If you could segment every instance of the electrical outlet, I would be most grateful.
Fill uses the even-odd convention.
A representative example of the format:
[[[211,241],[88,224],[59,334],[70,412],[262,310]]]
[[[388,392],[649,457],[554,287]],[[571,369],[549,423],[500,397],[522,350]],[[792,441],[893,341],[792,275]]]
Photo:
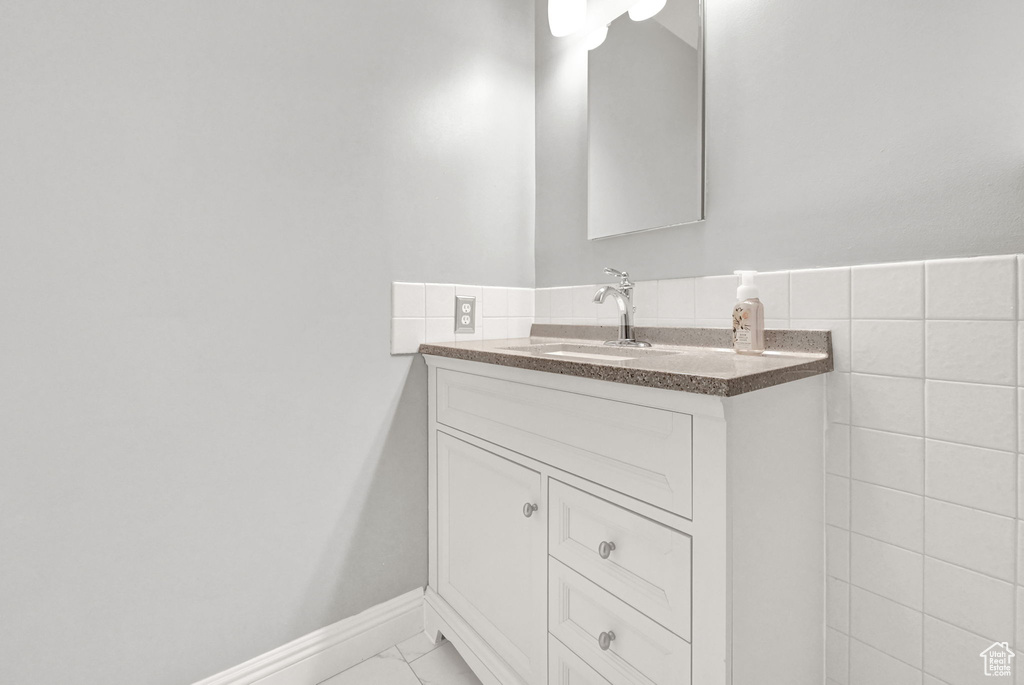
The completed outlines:
[[[476,298],[472,296],[459,296],[457,295],[455,299],[455,333],[475,333],[476,311]]]

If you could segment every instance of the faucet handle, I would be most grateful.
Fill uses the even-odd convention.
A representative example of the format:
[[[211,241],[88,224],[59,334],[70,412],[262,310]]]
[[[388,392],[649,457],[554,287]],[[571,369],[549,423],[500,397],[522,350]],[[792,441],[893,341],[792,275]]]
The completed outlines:
[[[629,280],[629,274],[610,267],[605,267],[604,271],[607,275],[614,276],[620,279],[620,286],[632,286],[632,284]]]

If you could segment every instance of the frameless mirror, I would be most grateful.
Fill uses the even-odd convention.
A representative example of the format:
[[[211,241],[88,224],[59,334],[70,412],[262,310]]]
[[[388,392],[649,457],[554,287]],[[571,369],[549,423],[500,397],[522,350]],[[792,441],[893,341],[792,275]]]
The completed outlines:
[[[589,52],[588,67],[589,164],[588,169],[588,238],[593,239],[696,222],[704,219],[704,139],[703,14],[700,0],[668,0],[664,8],[650,20],[634,21],[622,11],[622,2],[607,2],[604,10],[618,17],[611,21],[604,43]]]

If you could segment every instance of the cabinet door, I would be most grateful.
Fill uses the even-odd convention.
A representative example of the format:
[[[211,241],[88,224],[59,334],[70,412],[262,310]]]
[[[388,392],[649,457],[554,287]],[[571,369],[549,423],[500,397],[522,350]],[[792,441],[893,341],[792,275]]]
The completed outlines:
[[[438,592],[528,684],[541,684],[546,681],[546,512],[541,501],[541,475],[534,471],[439,432],[437,436]]]

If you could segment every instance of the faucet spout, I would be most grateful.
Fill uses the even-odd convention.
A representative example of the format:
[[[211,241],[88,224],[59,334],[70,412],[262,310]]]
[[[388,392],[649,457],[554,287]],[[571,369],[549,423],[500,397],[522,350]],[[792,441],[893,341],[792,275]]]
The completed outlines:
[[[619,340],[606,341],[605,345],[611,345],[645,347],[650,347],[649,343],[638,341],[634,338],[632,291],[633,285],[625,274],[622,274],[622,282],[619,288],[612,286],[603,286],[596,293],[593,299],[594,304],[603,304],[610,295],[615,301],[620,313]]]

